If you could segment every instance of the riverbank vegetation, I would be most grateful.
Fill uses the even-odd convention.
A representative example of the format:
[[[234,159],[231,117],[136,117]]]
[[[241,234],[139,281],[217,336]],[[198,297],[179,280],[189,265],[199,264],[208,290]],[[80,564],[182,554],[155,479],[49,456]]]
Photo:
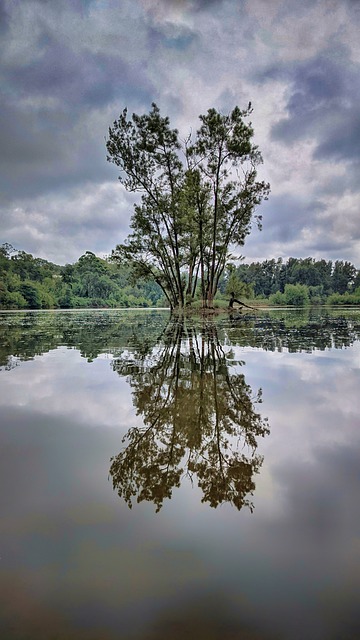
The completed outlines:
[[[160,287],[152,278],[141,278],[134,282],[133,276],[127,266],[111,259],[103,259],[88,251],[73,264],[57,265],[22,251],[17,251],[7,243],[0,247],[0,309],[7,309],[154,307],[169,306]],[[226,309],[232,296],[250,306],[286,306],[295,307],[323,305],[360,305],[360,273],[351,262],[290,258],[286,260],[276,259],[237,265],[228,263],[222,275],[214,301],[215,307]],[[193,305],[195,309],[203,306],[200,287],[195,293]]]
[[[236,267],[230,264],[231,279],[241,287],[238,292],[241,296],[241,288],[247,288],[247,298],[258,302],[262,300],[264,304],[275,306],[301,306],[326,304],[331,305],[352,305],[360,304],[360,272],[351,262],[339,260],[335,261],[321,259],[317,260],[310,257],[303,259],[290,257],[286,262],[281,258],[246,264],[242,264]]]
[[[9,244],[0,247],[0,309],[11,309],[71,308],[106,307],[149,307],[160,306],[165,302],[160,287],[153,281],[139,279],[135,284],[131,279],[127,268],[96,256],[89,250],[73,264],[57,265],[22,251],[15,251]]]

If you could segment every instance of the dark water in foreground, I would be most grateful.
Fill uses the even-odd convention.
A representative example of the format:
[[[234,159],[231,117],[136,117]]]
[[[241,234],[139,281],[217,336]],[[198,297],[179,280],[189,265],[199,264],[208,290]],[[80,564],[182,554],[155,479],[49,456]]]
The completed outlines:
[[[326,312],[275,311],[204,321],[170,322],[167,311],[0,312],[0,507],[0,637],[6,640],[198,640],[352,640],[360,637],[360,311]]]

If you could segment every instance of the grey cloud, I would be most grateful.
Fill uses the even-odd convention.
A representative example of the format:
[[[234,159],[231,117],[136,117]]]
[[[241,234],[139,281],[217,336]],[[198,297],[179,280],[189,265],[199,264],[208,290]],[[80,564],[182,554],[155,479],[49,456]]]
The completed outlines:
[[[181,9],[193,11],[202,11],[215,6],[220,6],[224,4],[225,0],[161,0],[163,4],[181,8]]]
[[[300,16],[305,14],[313,7],[320,4],[319,0],[303,0],[301,3],[296,0],[291,0],[281,4],[281,15],[294,17],[295,19]]]
[[[8,164],[12,165],[16,162],[27,165],[28,163],[41,164],[49,160],[54,151],[54,140],[49,134],[49,127],[46,126],[46,120],[41,118],[43,114],[41,110],[39,114],[34,113],[32,109],[22,109],[13,105],[2,102],[0,108],[2,126],[0,130],[0,146],[1,152],[0,161],[4,169]],[[46,135],[41,135],[41,129],[48,134]]]
[[[87,51],[77,51],[68,47],[62,42],[57,41],[53,35],[44,33],[41,37],[39,43],[39,57],[23,66],[6,69],[4,75],[7,82],[23,97],[34,95],[50,96],[60,101],[64,109],[77,110],[85,106],[97,107],[108,103],[114,99],[130,92],[134,96],[147,97],[150,87],[149,82],[145,77],[140,66],[136,69],[137,77],[135,82],[134,71],[119,55],[109,55]]]
[[[314,155],[317,159],[331,159],[352,160],[358,157],[358,150],[360,139],[360,111],[358,105],[360,94],[359,69],[341,54],[338,59],[327,52],[309,61],[296,66],[291,70],[269,68],[264,74],[269,78],[288,77],[292,86],[291,94],[287,104],[288,117],[277,122],[272,128],[272,138],[289,145],[302,138],[313,138],[317,143]]]
[[[335,238],[330,235],[320,239],[315,235],[314,240],[305,241],[300,237],[295,236],[291,239],[287,240],[282,240],[274,233],[270,238],[268,233],[258,234],[253,233],[247,242],[242,252],[246,257],[246,262],[257,261],[262,261],[268,258],[273,258],[282,257],[286,259],[290,257],[296,257],[301,258],[309,256],[313,257],[317,259],[336,260],[349,260],[358,268],[360,264],[359,259],[356,259],[356,247],[354,242],[349,242],[348,238],[343,239]]]
[[[341,239],[334,237],[325,237],[321,239],[316,238],[313,243],[311,241],[307,244],[309,252],[317,251],[317,254],[323,253],[323,255],[332,256],[332,260],[341,259],[346,259],[349,248],[349,243],[347,239]]]
[[[267,257],[290,256],[298,257],[309,256],[334,260],[349,260],[359,267],[359,261],[356,249],[360,232],[355,221],[350,225],[351,217],[350,212],[344,213],[344,224],[339,234],[339,212],[336,210],[331,213],[327,212],[327,204],[321,200],[321,195],[311,192],[306,199],[301,199],[288,193],[280,196],[271,196],[268,202],[262,203],[261,210],[263,217],[263,230],[259,233],[254,230],[247,240],[242,251],[246,256],[248,260],[262,260]]]
[[[360,128],[360,107],[357,105],[346,111],[346,118],[342,121],[338,120],[335,127],[328,133],[327,138],[319,144],[315,153],[315,158],[320,159],[325,159],[330,157],[336,160],[354,160],[357,164],[357,171],[360,169],[359,164]]]
[[[0,111],[2,125],[0,133],[0,163],[1,169],[0,188],[3,201],[24,196],[29,197],[54,190],[66,188],[89,181],[94,182],[110,179],[114,173],[106,160],[106,154],[104,138],[112,121],[126,104],[150,104],[154,97],[153,84],[146,75],[146,66],[137,60],[125,61],[126,52],[115,48],[110,52],[105,52],[103,48],[96,48],[96,40],[93,41],[94,51],[73,39],[69,42],[63,35],[64,24],[72,18],[68,4],[45,3],[48,10],[45,20],[37,1],[21,4],[22,11],[27,4],[34,23],[34,41],[28,51],[28,60],[17,55],[4,58],[1,80],[4,88]],[[59,11],[64,23],[61,30],[56,30],[56,16]],[[83,3],[72,4],[71,10],[76,11],[84,8]],[[10,16],[16,26],[16,5]],[[4,40],[3,46],[12,48],[10,40]],[[110,112],[110,104],[118,105],[115,112]],[[61,15],[61,6],[68,9]]]
[[[347,161],[348,168],[331,181],[332,171],[303,190],[300,184],[308,168],[299,168],[299,178],[288,172],[295,195],[272,196],[261,208],[264,219],[264,232],[248,239],[247,246],[258,244],[267,257],[274,244],[300,247],[302,229],[319,229],[316,203],[359,188],[357,155],[360,120],[358,107],[360,95],[357,67],[341,42],[346,19],[356,13],[348,1],[343,23],[330,29],[333,39],[326,50],[305,61],[296,61],[300,39],[287,43],[280,25],[293,22],[295,31],[307,28],[306,16],[310,5],[324,7],[324,0],[267,4],[266,0],[234,3],[230,0],[138,1],[124,0],[120,8],[116,0],[102,3],[92,0],[57,1],[25,0],[21,2],[0,2],[0,14],[5,30],[1,39],[3,95],[0,108],[2,118],[0,176],[5,231],[16,227],[8,224],[8,211],[14,212],[19,202],[28,211],[36,211],[40,195],[48,198],[49,209],[58,220],[65,239],[70,232],[77,248],[83,220],[89,250],[106,239],[94,222],[92,210],[86,215],[88,185],[116,180],[117,170],[106,162],[105,138],[109,126],[126,105],[131,112],[143,113],[154,100],[181,131],[198,124],[197,115],[213,105],[223,111],[252,99],[260,130],[259,145],[266,157],[267,132],[270,125],[280,165],[284,162],[281,143],[288,145],[305,138],[316,141],[315,159]],[[276,81],[286,90],[288,118],[276,123]],[[33,250],[42,244],[34,230],[24,250]],[[69,198],[82,187],[84,193],[80,216],[77,194],[72,205]],[[324,231],[325,246],[341,241],[331,237],[331,228]],[[56,242],[49,232],[43,243],[54,248]],[[316,32],[309,35],[313,52],[317,46]],[[64,216],[58,207],[63,193]],[[69,214],[78,222],[69,225]],[[273,194],[278,193],[274,179]],[[295,197],[302,190],[303,198]]]
[[[180,53],[188,49],[198,40],[198,36],[194,30],[184,25],[175,25],[167,23],[163,24],[157,24],[155,23],[148,26],[148,33],[147,37],[149,46],[153,52],[165,49],[172,49],[175,51]]]
[[[123,241],[127,235],[128,225],[133,209],[134,195],[126,193],[115,180],[108,185],[88,184],[83,187],[70,190],[64,194],[51,193],[30,201],[26,199],[18,200],[10,207],[4,207],[0,210],[1,230],[1,242],[9,241],[17,248],[24,248],[30,253],[60,264],[76,261],[85,251],[90,249],[99,254],[109,254],[116,244]]]
[[[45,109],[35,110],[3,104],[0,108],[3,125],[0,132],[1,166],[0,188],[3,198],[37,195],[50,190],[73,185],[86,180],[98,181],[111,175],[106,165],[105,142],[102,149],[98,142],[106,135],[107,127],[105,121],[103,130],[93,131],[90,126],[90,122],[85,120],[79,124],[63,113]]]
[[[315,217],[317,212],[323,210],[321,203],[314,201],[301,201],[289,194],[285,195],[271,197],[268,202],[263,203],[261,209],[263,216],[263,221],[267,239],[272,239],[276,237],[279,241],[288,242],[297,238],[302,229],[308,225]]]
[[[226,2],[226,0],[193,0],[192,5],[193,9],[197,12],[205,11],[209,9],[210,8],[216,8],[214,7],[221,9],[222,7]],[[241,4],[241,2],[238,3]]]
[[[346,0],[347,4],[351,7],[350,8],[354,10],[356,16],[356,13],[360,18],[360,1],[358,0]]]
[[[4,0],[0,0],[0,33],[4,33],[7,29],[8,28],[9,16],[7,11],[6,4]]]

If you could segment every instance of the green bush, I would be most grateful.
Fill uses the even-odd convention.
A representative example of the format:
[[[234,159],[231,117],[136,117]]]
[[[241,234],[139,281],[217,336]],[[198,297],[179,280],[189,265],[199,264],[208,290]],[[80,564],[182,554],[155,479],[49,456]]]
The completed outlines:
[[[296,284],[286,284],[285,287],[284,293],[277,292],[269,296],[269,300],[270,304],[278,306],[306,306],[310,304],[309,289],[306,285]]]
[[[269,301],[271,305],[278,306],[283,306],[287,304],[285,294],[280,292],[281,291],[277,291],[276,293],[270,295],[269,297]]]
[[[20,293],[26,301],[29,308],[33,309],[37,309],[42,307],[42,293],[38,284],[27,280],[22,282],[20,286]]]
[[[13,292],[6,292],[4,298],[3,302],[4,308],[9,309],[23,309],[28,307],[28,303],[18,290]]]
[[[360,305],[360,288],[358,288],[352,293],[346,293],[342,294],[336,293],[332,294],[328,297],[327,302],[330,305],[340,305],[338,306],[347,305]]]
[[[304,306],[308,305],[310,301],[309,296],[309,290],[306,285],[296,284],[286,284],[285,287],[284,294],[287,305],[294,306]]]

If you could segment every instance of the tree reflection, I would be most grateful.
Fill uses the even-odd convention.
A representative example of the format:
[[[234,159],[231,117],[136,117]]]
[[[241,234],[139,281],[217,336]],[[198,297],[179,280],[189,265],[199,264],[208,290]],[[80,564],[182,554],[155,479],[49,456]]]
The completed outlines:
[[[258,437],[269,433],[267,422],[255,409],[255,404],[261,402],[261,389],[255,396],[240,370],[242,362],[233,363],[233,353],[220,345],[215,324],[207,322],[197,329],[192,321],[183,319],[179,321],[170,320],[158,345],[147,353],[125,353],[112,364],[119,375],[126,375],[133,390],[134,405],[143,419],[143,426],[130,428],[123,441],[127,445],[112,461],[110,471],[114,487],[130,508],[135,495],[138,503],[144,500],[153,501],[159,512],[165,498],[171,498],[173,487],[179,487],[184,474],[196,480],[203,493],[202,501],[214,507],[227,501],[239,509],[246,505],[252,510],[251,496],[255,488],[253,477],[262,464],[262,457],[256,453]]]

